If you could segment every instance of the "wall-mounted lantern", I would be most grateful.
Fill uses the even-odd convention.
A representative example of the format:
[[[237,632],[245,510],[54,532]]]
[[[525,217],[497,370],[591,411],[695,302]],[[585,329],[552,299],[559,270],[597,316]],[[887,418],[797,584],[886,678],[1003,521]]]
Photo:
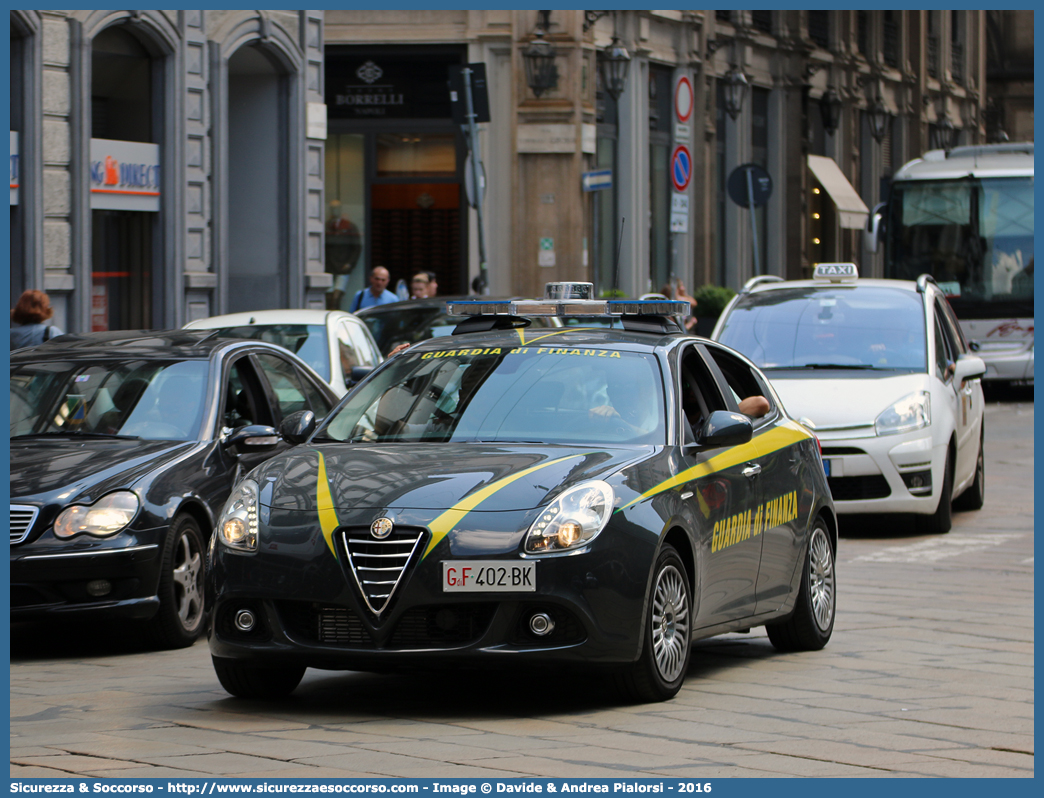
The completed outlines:
[[[843,104],[839,94],[833,86],[829,86],[821,97],[819,103],[823,127],[826,132],[832,136],[840,125],[842,108]]]
[[[528,86],[538,98],[546,92],[556,88],[558,84],[558,70],[555,62],[556,50],[544,37],[548,31],[551,11],[539,11],[541,19],[534,33],[535,37],[522,52]]]
[[[734,121],[742,110],[746,94],[749,88],[749,83],[745,75],[734,64],[730,69],[721,79],[724,85],[725,108]]]

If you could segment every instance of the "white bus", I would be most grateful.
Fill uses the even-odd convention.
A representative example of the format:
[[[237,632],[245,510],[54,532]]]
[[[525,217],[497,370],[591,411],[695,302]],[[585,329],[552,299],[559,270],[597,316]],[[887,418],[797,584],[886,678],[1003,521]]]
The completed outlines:
[[[870,216],[865,236],[866,248],[873,253],[883,246],[885,278],[915,280],[920,274],[931,274],[947,295],[972,349],[987,363],[986,380],[1033,383],[1033,284],[1034,172],[1032,143],[1009,143],[995,145],[966,146],[947,151],[933,150],[903,166],[894,176],[888,200],[875,208]]]

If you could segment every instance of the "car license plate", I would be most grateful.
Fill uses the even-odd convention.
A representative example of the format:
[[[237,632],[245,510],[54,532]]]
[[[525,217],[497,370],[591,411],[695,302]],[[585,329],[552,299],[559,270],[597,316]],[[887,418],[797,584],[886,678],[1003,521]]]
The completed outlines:
[[[535,592],[535,562],[465,561],[443,561],[443,592]]]
[[[831,475],[831,461],[828,459],[823,459],[823,463],[825,475],[828,477]]]

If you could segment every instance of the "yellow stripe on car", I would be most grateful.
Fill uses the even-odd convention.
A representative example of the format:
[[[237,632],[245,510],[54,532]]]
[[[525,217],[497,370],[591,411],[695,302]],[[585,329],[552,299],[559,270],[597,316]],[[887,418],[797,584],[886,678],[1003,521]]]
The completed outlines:
[[[317,507],[322,534],[328,546],[337,559],[337,551],[333,541],[333,533],[340,526],[335,509],[326,471],[324,458],[322,454],[317,452],[318,458],[317,489]]]
[[[760,435],[757,439],[745,444],[733,447],[704,462],[680,472],[669,479],[660,483],[622,507],[618,508],[618,512],[665,491],[680,487],[692,481],[726,469],[797,443],[810,437],[809,432],[803,427],[792,421],[787,421]]]
[[[577,454],[556,459],[528,468],[492,483],[480,490],[467,496],[451,508],[447,510],[428,525],[432,535],[423,555],[422,559],[426,557],[464,517],[482,502],[513,482],[543,468],[587,455]]]

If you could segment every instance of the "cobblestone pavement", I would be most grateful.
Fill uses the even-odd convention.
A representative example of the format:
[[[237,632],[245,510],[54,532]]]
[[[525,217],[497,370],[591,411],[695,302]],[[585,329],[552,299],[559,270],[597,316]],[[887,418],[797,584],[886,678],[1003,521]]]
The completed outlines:
[[[77,627],[59,630],[19,625],[11,631],[11,777],[172,777],[698,777],[1030,777],[1034,776],[1033,483],[1033,409],[1031,392],[1020,400],[987,405],[987,501],[980,513],[957,513],[951,534],[930,538],[893,519],[871,518],[845,523],[839,549],[839,604],[833,640],[822,652],[783,655],[772,650],[762,629],[697,643],[686,685],[675,700],[655,705],[619,706],[600,678],[445,673],[393,676],[309,671],[293,697],[282,702],[233,701],[217,685],[205,643],[177,652],[147,652],[116,630],[98,641]]]

